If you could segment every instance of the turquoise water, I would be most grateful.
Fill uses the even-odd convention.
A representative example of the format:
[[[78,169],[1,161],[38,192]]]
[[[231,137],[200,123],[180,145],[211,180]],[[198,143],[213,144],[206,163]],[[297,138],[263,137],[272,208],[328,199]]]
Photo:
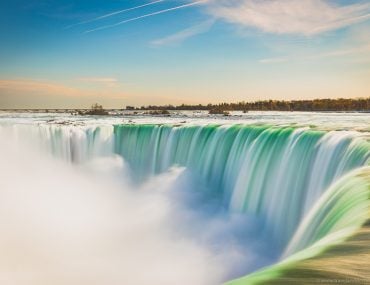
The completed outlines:
[[[232,124],[182,125],[134,124],[95,126],[64,126],[43,124],[35,127],[19,126],[12,128],[11,132],[21,137],[26,133],[29,140],[54,156],[73,163],[83,163],[95,157],[118,155],[122,157],[129,166],[131,177],[136,184],[141,184],[175,166],[185,167],[190,174],[206,185],[204,194],[210,199],[218,199],[225,211],[258,217],[262,227],[269,235],[281,254],[280,261],[300,259],[317,254],[325,247],[344,239],[361,226],[367,217],[369,206],[369,188],[366,179],[358,179],[358,172],[368,173],[367,168],[370,162],[370,144],[366,138],[366,134],[349,131],[323,131],[306,127]]]
[[[136,179],[140,181],[148,177],[162,172],[174,165],[185,166],[206,181],[212,194],[222,196],[225,206],[229,211],[246,213],[261,216],[280,247],[284,247],[292,236],[302,218],[314,205],[318,199],[332,183],[351,170],[366,165],[370,155],[369,143],[356,137],[355,133],[341,132],[332,132],[328,133],[307,129],[284,127],[235,125],[226,127],[217,125],[180,127],[149,125],[124,125],[114,127],[114,151],[123,156],[129,163]]]

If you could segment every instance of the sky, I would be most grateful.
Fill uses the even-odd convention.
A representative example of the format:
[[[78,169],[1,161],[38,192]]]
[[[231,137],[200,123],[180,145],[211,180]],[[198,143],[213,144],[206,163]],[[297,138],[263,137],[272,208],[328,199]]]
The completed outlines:
[[[370,97],[370,0],[253,0],[116,0],[1,0],[0,5],[0,108],[88,108],[92,103],[97,102],[108,108],[122,108],[128,105],[197,104],[275,99],[351,98]]]

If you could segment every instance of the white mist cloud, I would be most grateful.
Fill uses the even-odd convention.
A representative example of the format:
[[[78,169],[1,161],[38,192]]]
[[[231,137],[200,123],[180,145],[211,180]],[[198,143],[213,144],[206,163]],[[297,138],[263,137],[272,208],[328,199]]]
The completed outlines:
[[[228,22],[242,27],[251,28],[255,28],[264,32],[279,34],[295,34],[311,36],[341,28],[365,21],[370,19],[370,4],[366,3],[343,5],[337,5],[331,1],[319,0],[303,0],[299,1],[293,0],[215,0],[209,0],[207,5],[209,13],[218,18]]]
[[[213,26],[214,22],[213,20],[208,20],[201,23],[180,31],[171,35],[167,36],[163,38],[152,41],[151,43],[156,46],[161,46],[178,44],[186,40],[199,34],[205,33],[205,32],[209,31],[212,26]]]

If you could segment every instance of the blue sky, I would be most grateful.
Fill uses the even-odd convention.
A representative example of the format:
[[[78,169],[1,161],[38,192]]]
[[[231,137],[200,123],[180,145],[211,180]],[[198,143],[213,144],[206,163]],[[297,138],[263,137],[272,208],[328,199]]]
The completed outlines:
[[[155,1],[101,0],[83,1],[49,0],[32,1],[17,0],[0,2],[0,107],[20,108],[39,107],[87,107],[94,102],[99,102],[107,107],[122,107],[128,105],[199,103],[246,100],[357,97],[370,96],[370,1],[282,0],[229,0],[187,1],[173,0]]]

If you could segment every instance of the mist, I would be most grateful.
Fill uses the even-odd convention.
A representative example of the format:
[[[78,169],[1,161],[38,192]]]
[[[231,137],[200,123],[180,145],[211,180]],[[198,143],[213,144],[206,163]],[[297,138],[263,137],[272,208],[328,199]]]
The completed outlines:
[[[217,198],[207,195],[207,187],[195,174],[184,168],[174,167],[167,172],[151,178],[139,185],[131,181],[129,167],[121,157],[112,155],[96,158],[79,165],[67,163],[49,156],[25,144],[0,135],[0,252],[0,284],[64,284],[114,285],[131,284],[185,284],[220,284],[232,278],[239,277],[276,261],[277,253],[262,226],[263,222],[257,218],[230,212]]]

